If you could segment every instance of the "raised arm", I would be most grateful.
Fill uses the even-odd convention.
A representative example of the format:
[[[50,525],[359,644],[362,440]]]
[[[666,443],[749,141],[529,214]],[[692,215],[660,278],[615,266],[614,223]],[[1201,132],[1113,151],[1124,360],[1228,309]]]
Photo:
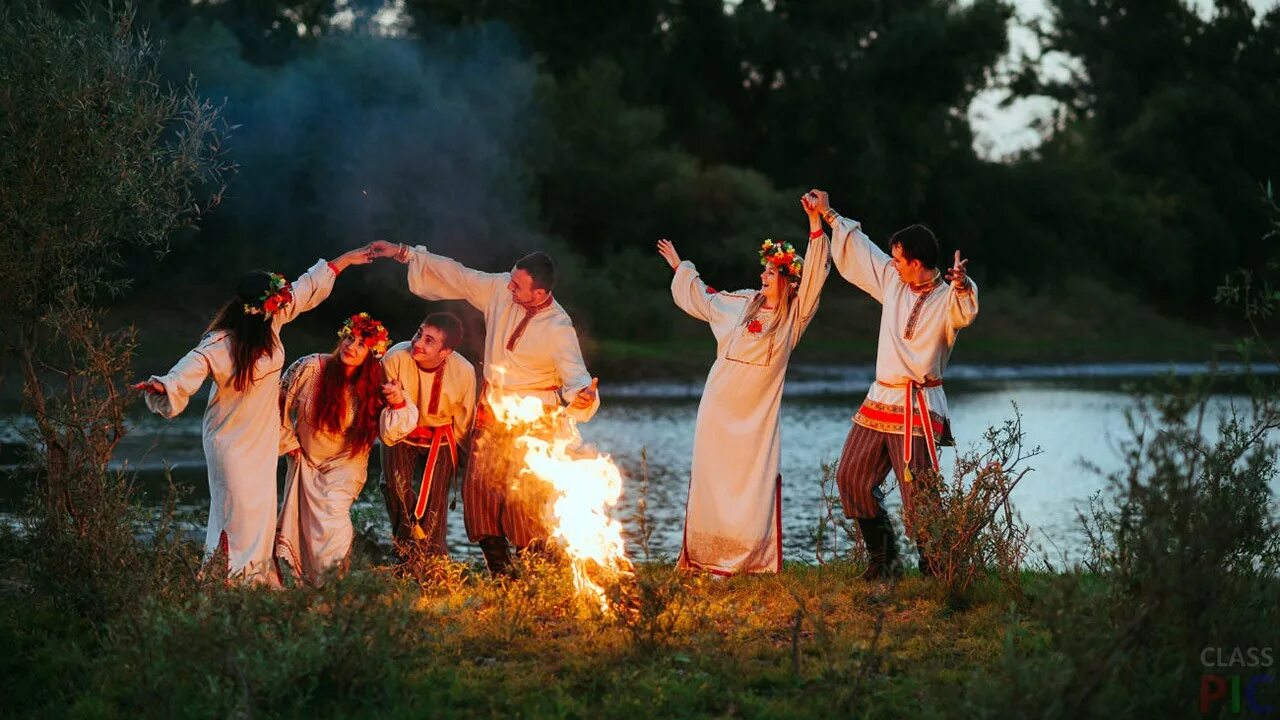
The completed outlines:
[[[672,296],[677,306],[696,319],[710,322],[712,317],[712,309],[710,297],[715,291],[710,289],[701,279],[693,263],[687,260],[682,261],[673,244],[665,238],[657,242],[658,252],[675,272],[671,285]]]
[[[134,388],[145,392],[145,403],[151,411],[167,419],[173,419],[187,407],[190,398],[203,384],[205,380],[212,373],[213,363],[209,354],[217,350],[211,334],[206,336],[199,345],[185,355],[163,376],[152,376],[146,381],[136,384]]]
[[[953,266],[946,272],[946,278],[951,284],[951,295],[948,311],[950,322],[954,328],[959,329],[969,326],[977,316],[979,310],[978,295],[976,284],[967,275],[967,265],[968,259],[962,259],[960,251],[956,249]]]
[[[805,252],[802,275],[797,294],[798,330],[794,337],[798,340],[816,312],[824,284],[830,272],[830,244],[823,230],[821,216],[818,211],[812,194],[808,194],[801,198],[802,205],[809,219],[810,231],[808,245]]]
[[[412,247],[381,241],[376,241],[370,245],[372,255],[379,257],[390,257],[406,265],[409,288],[415,295],[427,300],[441,300],[462,299],[484,313],[495,293],[504,292],[510,279],[510,273],[487,273],[468,268],[449,258],[431,253],[423,246]]]
[[[871,241],[863,231],[859,222],[842,216],[831,208],[827,192],[815,189],[807,195],[813,198],[814,206],[831,228],[831,257],[838,271],[847,281],[865,291],[879,302],[883,302],[886,273],[890,271],[891,258]]]

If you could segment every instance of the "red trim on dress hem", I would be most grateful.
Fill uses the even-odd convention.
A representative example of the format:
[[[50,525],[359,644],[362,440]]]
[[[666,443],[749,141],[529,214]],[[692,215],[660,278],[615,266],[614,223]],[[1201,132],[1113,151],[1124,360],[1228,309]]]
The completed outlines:
[[[776,477],[775,500],[775,521],[777,558],[775,572],[781,572],[782,566],[782,525],[781,521],[782,503],[782,476],[780,472]]]

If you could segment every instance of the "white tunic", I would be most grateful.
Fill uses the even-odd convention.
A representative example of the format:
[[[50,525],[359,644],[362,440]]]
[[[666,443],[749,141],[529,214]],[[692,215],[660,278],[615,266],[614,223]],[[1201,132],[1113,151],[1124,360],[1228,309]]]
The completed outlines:
[[[671,287],[675,303],[691,316],[709,322],[718,349],[699,404],[680,566],[698,568],[722,574],[778,572],[781,568],[780,406],[787,363],[793,350],[816,311],[822,286],[829,273],[829,245],[826,236],[811,240],[806,254],[802,279],[787,318],[782,319],[772,334],[752,333],[745,325],[745,311],[759,291],[714,292],[702,281],[691,261],[679,264]],[[759,314],[762,325],[768,327],[771,311]]]
[[[906,381],[921,383],[941,379],[960,330],[973,322],[979,310],[977,287],[970,279],[968,292],[958,292],[949,283],[940,280],[915,289],[904,283],[892,265],[892,259],[863,233],[859,222],[840,216],[832,229],[832,257],[839,274],[883,304],[877,348],[876,382],[871,385],[864,406],[854,418],[858,424],[886,432],[901,434]],[[944,388],[939,386],[924,388],[929,408],[937,421],[947,425],[949,414]],[[913,434],[922,435],[922,428],[913,425]],[[897,422],[884,420],[897,413]]]
[[[234,367],[229,336],[223,331],[210,332],[164,376],[151,376],[165,387],[165,394],[145,396],[147,407],[169,420],[181,413],[209,375],[214,379],[203,419],[203,447],[207,463],[210,492],[210,512],[205,544],[206,554],[211,556],[225,541],[229,572],[247,584],[275,584],[279,580],[271,559],[276,515],[276,470],[280,430],[279,387],[285,352],[277,336],[282,326],[323,301],[331,291],[336,277],[330,265],[322,260],[293,282],[293,302],[271,318],[272,352],[256,361],[251,382],[242,392],[233,386]]]
[[[298,359],[285,373],[280,395],[282,423],[279,453],[298,452],[288,458],[283,504],[276,525],[275,556],[289,565],[294,574],[313,584],[318,584],[326,570],[347,560],[354,535],[350,512],[366,481],[370,447],[356,454],[344,434],[356,416],[353,391],[348,387],[346,401],[347,413],[340,434],[322,430],[313,424],[324,360],[341,362],[329,355],[314,354]],[[384,407],[380,414],[380,427],[389,432],[407,434],[418,421],[418,410],[411,401],[398,409]],[[382,400],[380,389],[376,401]]]
[[[505,392],[537,397],[546,405],[555,406],[570,402],[591,383],[572,321],[562,307],[555,301],[532,317],[516,339],[512,348],[507,347],[526,314],[526,309],[515,303],[508,288],[512,273],[485,273],[467,268],[451,259],[433,254],[420,246],[413,249],[408,266],[408,281],[411,292],[427,300],[462,299],[484,313],[486,330],[483,371],[485,380],[490,387],[501,387]],[[598,393],[591,406],[583,410],[568,408],[566,413],[577,421],[588,421],[598,409],[600,399]]]
[[[440,384],[435,413],[430,412],[434,380],[433,373],[422,371],[413,360],[410,342],[402,342],[391,347],[381,360],[387,381],[400,380],[406,400],[419,408],[416,426],[431,428],[450,425],[456,442],[461,442],[468,432],[475,401],[476,384],[474,366],[456,350],[446,358]],[[412,425],[407,428],[384,426],[381,431],[381,440],[390,447],[400,442],[416,427]]]

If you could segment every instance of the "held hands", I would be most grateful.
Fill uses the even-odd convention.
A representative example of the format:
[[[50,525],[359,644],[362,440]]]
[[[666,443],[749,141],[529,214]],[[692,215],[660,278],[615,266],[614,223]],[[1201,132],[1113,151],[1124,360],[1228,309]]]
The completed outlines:
[[[820,222],[822,214],[817,205],[817,197],[815,193],[819,191],[812,190],[802,196],[800,200],[804,211],[809,218],[812,224]]]
[[[596,399],[598,392],[598,378],[592,378],[591,384],[580,392],[569,405],[570,409],[583,410],[589,409]]]
[[[367,252],[371,260],[378,258],[396,258],[400,252],[402,247],[400,244],[390,242],[383,240],[377,240],[370,243],[366,247]]]
[[[657,242],[657,249],[659,253],[674,271],[680,263],[681,259],[673,245],[669,240],[663,238]]]
[[[391,380],[383,383],[381,388],[387,405],[393,407],[401,405],[405,402],[405,398],[402,384],[397,380]]]
[[[831,211],[831,207],[828,193],[824,191],[814,188],[809,191],[804,197],[809,199],[809,204],[818,215],[825,217],[827,213]],[[809,206],[806,206],[806,212],[809,212]]]
[[[952,285],[955,290],[963,291],[968,289],[967,271],[966,268],[969,259],[962,259],[960,251],[956,250],[954,256],[954,265],[946,271],[945,277]]]
[[[154,395],[162,395],[166,393],[164,385],[158,381],[152,380],[146,380],[134,384],[130,386],[131,390],[148,393]]]
[[[369,253],[369,246],[366,246],[345,252],[331,262],[337,267],[339,272],[353,265],[361,265],[370,263],[373,258]]]

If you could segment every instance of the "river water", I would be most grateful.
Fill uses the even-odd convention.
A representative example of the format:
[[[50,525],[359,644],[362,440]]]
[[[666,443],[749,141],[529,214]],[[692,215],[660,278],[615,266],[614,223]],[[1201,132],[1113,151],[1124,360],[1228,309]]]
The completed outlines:
[[[1037,553],[1055,560],[1079,557],[1082,539],[1076,517],[1091,495],[1108,488],[1105,476],[1086,467],[1086,462],[1106,472],[1120,468],[1119,442],[1128,436],[1124,414],[1134,405],[1128,384],[1162,373],[1202,371],[1198,366],[1102,365],[1047,367],[952,367],[946,383],[955,434],[961,450],[979,441],[984,430],[1013,417],[1015,402],[1021,414],[1027,450],[1039,445],[1043,452],[1026,463],[1034,468],[1012,495],[1013,503],[1031,529]],[[594,420],[579,427],[584,439],[613,457],[624,473],[624,500],[617,513],[634,539],[637,526],[636,499],[645,491],[652,557],[674,557],[679,549],[700,383],[654,382],[601,388],[604,404]],[[813,532],[826,507],[821,491],[821,465],[836,462],[854,412],[872,377],[871,368],[792,367],[783,402],[782,454],[784,555],[791,560],[814,561]],[[194,403],[185,415],[169,423],[153,416],[138,417],[117,455],[117,465],[137,471],[147,499],[159,501],[166,466],[182,484],[194,489],[187,505],[198,515],[206,510],[207,497],[200,437],[200,403]],[[387,537],[390,531],[378,488],[375,451],[370,480],[355,508],[357,520]],[[478,553],[465,541],[460,508],[450,515],[449,538],[454,555],[473,558]],[[1238,395],[1215,395],[1210,409],[1217,416],[1245,403]],[[0,504],[7,513],[16,510],[20,483],[6,482]],[[12,450],[13,429],[22,419],[10,417],[0,438]],[[950,469],[956,449],[942,449],[941,466]],[[888,501],[896,514],[899,496],[893,491]],[[634,546],[632,556],[644,555]]]

